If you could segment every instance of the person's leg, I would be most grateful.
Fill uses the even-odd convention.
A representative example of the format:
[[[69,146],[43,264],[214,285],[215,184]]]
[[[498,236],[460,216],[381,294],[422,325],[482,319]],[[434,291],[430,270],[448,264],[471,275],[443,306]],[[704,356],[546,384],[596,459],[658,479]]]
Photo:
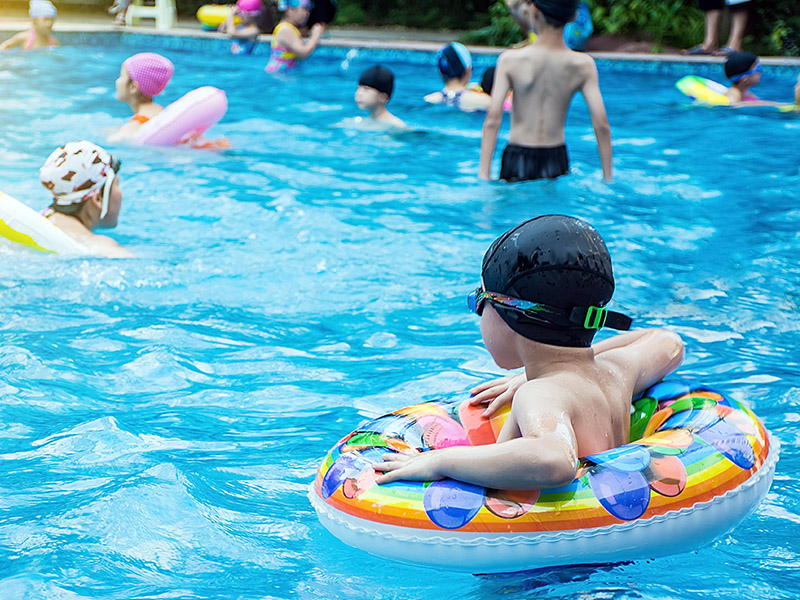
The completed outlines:
[[[748,17],[748,12],[746,6],[744,6],[740,9],[735,9],[732,5],[731,10],[731,28],[727,46],[731,48],[735,51],[741,51],[742,41],[744,35]]]
[[[708,52],[714,51],[718,45],[718,31],[722,14],[722,10],[715,9],[706,12],[705,21],[705,36],[701,46]]]

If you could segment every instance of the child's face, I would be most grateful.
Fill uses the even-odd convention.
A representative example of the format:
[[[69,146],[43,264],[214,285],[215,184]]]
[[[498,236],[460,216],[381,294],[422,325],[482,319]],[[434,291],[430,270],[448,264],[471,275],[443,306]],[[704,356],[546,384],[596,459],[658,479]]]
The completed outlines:
[[[37,33],[45,35],[51,33],[55,20],[54,18],[44,17],[37,17],[32,20],[32,24],[34,29]]]
[[[130,101],[135,94],[136,88],[129,75],[125,66],[123,65],[120,70],[120,74],[116,81],[116,97],[119,101],[126,102]]]
[[[363,110],[373,110],[378,107],[385,105],[388,99],[387,95],[371,87],[363,85],[359,85],[355,93],[355,100],[359,108]]]
[[[511,342],[510,334],[514,334],[513,330],[506,324],[489,302],[485,302],[480,324],[482,338],[485,345],[497,365],[504,369],[515,369],[523,366],[519,356]]]
[[[310,15],[309,9],[304,7],[291,7],[286,9],[285,14],[287,20],[299,27],[305,25]]]

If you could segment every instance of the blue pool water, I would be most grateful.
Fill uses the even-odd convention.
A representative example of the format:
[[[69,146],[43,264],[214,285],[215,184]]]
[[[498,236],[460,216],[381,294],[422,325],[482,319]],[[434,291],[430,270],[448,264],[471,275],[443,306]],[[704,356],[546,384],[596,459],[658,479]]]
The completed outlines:
[[[798,598],[800,518],[798,426],[800,419],[800,265],[800,211],[798,207],[800,118],[762,110],[714,110],[692,107],[671,86],[682,72],[634,72],[601,63],[601,81],[615,141],[615,184],[601,183],[596,146],[584,103],[576,100],[566,128],[574,175],[552,182],[503,185],[476,179],[482,117],[421,104],[421,96],[439,86],[433,66],[395,55],[391,63],[398,81],[390,108],[416,131],[391,135],[334,126],[358,114],[352,98],[358,74],[381,56],[330,50],[312,58],[301,74],[280,80],[263,74],[264,57],[231,58],[219,47],[214,51],[164,50],[177,66],[164,100],[210,83],[227,90],[231,109],[214,131],[229,138],[234,149],[221,153],[176,149],[111,147],[122,158],[123,216],[113,236],[138,255],[131,261],[68,259],[0,251],[0,598],[475,599],[679,599]],[[783,446],[773,489],[754,515],[710,547],[672,557],[599,568],[573,567],[487,577],[445,573],[383,561],[343,545],[320,526],[305,495],[318,463],[330,446],[362,420],[420,400],[455,395],[499,372],[480,342],[477,319],[466,311],[465,294],[476,286],[482,253],[496,236],[524,219],[553,211],[589,219],[605,237],[615,261],[618,306],[636,317],[638,326],[670,326],[685,338],[688,356],[678,375],[705,382],[750,403]],[[154,47],[129,41],[124,45],[64,47],[56,52],[0,54],[0,188],[39,209],[48,202],[35,174],[55,145],[77,138],[102,141],[106,131],[127,119],[127,107],[113,100],[114,80],[124,57]],[[793,80],[766,68],[762,96],[789,100]]]

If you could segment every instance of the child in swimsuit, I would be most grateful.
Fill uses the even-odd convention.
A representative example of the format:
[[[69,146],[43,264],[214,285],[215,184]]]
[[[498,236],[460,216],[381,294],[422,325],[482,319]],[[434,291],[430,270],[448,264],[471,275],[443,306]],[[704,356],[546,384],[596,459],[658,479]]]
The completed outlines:
[[[235,55],[250,55],[258,42],[258,36],[263,33],[272,32],[274,24],[271,4],[265,5],[259,0],[238,0],[230,14],[220,26],[218,30],[234,38],[231,47],[231,53]],[[237,17],[240,23],[236,24]]]
[[[114,258],[124,258],[134,256],[110,237],[94,234],[93,230],[99,228],[115,228],[121,210],[122,196],[118,174],[121,163],[102,148],[88,141],[69,142],[56,149],[47,159],[39,172],[39,180],[53,195],[51,206],[43,212],[44,216],[75,240],[89,248],[96,255]]]
[[[118,142],[128,139],[145,123],[163,110],[163,106],[153,102],[154,97],[164,91],[174,72],[174,66],[166,57],[153,53],[140,53],[130,57],[123,62],[116,84],[116,96],[119,101],[127,103],[135,115],[119,130],[109,137],[109,141]]]
[[[534,43],[519,49],[506,50],[499,58],[490,105],[483,125],[479,177],[490,180],[491,165],[503,116],[503,105],[509,90],[514,92],[509,143],[503,153],[500,178],[509,181],[555,178],[569,172],[569,163],[565,144],[564,125],[571,101],[576,92],[580,91],[587,103],[599,149],[603,176],[608,181],[612,176],[612,153],[610,129],[600,89],[596,65],[590,55],[570,50],[564,42],[563,29],[567,21],[574,17],[578,5],[577,0],[534,0],[525,7],[527,17],[538,36]]]
[[[425,95],[424,100],[429,103],[453,106],[466,111],[484,110],[488,107],[489,99],[487,95],[468,87],[472,72],[472,64],[471,55],[468,49],[458,42],[453,42],[439,50],[436,57],[438,68],[445,85],[441,91]]]
[[[725,74],[732,84],[725,94],[733,107],[750,106],[772,106],[788,110],[800,111],[800,76],[795,87],[795,95],[794,104],[761,100],[749,90],[760,83],[762,67],[759,59],[753,52],[731,52],[724,66]]]
[[[575,479],[579,456],[591,455],[628,442],[631,398],[677,368],[684,357],[684,344],[678,335],[665,329],[642,329],[623,333],[592,343],[599,326],[627,330],[632,322],[627,316],[606,309],[616,287],[608,249],[598,232],[589,223],[563,215],[545,215],[520,224],[497,239],[484,255],[480,286],[467,297],[470,308],[481,317],[480,329],[485,345],[497,365],[504,369],[525,368],[522,373],[477,387],[472,405],[489,403],[483,416],[492,416],[504,403],[512,406],[495,444],[451,447],[423,452],[387,452],[373,467],[384,474],[376,480],[382,485],[399,480],[429,481],[449,478],[492,489],[523,490],[559,487]]]
[[[386,105],[392,95],[394,86],[394,75],[390,70],[382,66],[374,66],[363,73],[360,78],[358,87],[355,94],[355,101],[360,109],[368,110],[370,114],[370,121],[389,127],[405,128],[406,124],[387,110]]]
[[[299,30],[308,20],[312,3],[311,0],[283,0],[279,8],[283,13],[282,19],[272,32],[271,55],[265,71],[272,74],[289,71],[297,67],[300,61],[306,59],[316,48],[326,28],[322,23],[316,23],[311,27],[309,39],[304,42]]]
[[[24,51],[61,45],[51,33],[57,13],[53,4],[48,0],[31,0],[29,7],[29,14],[32,24],[31,29],[16,34],[9,39],[0,44],[0,51],[20,46]]]

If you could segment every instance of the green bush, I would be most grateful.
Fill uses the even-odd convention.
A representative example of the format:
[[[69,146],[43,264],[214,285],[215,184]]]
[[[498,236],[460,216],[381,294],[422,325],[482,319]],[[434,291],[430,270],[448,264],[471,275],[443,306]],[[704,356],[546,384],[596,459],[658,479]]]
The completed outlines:
[[[480,29],[463,34],[459,39],[462,43],[468,44],[498,46],[509,46],[524,39],[524,33],[510,15],[504,4],[503,0],[496,0],[489,10],[490,23]]]

